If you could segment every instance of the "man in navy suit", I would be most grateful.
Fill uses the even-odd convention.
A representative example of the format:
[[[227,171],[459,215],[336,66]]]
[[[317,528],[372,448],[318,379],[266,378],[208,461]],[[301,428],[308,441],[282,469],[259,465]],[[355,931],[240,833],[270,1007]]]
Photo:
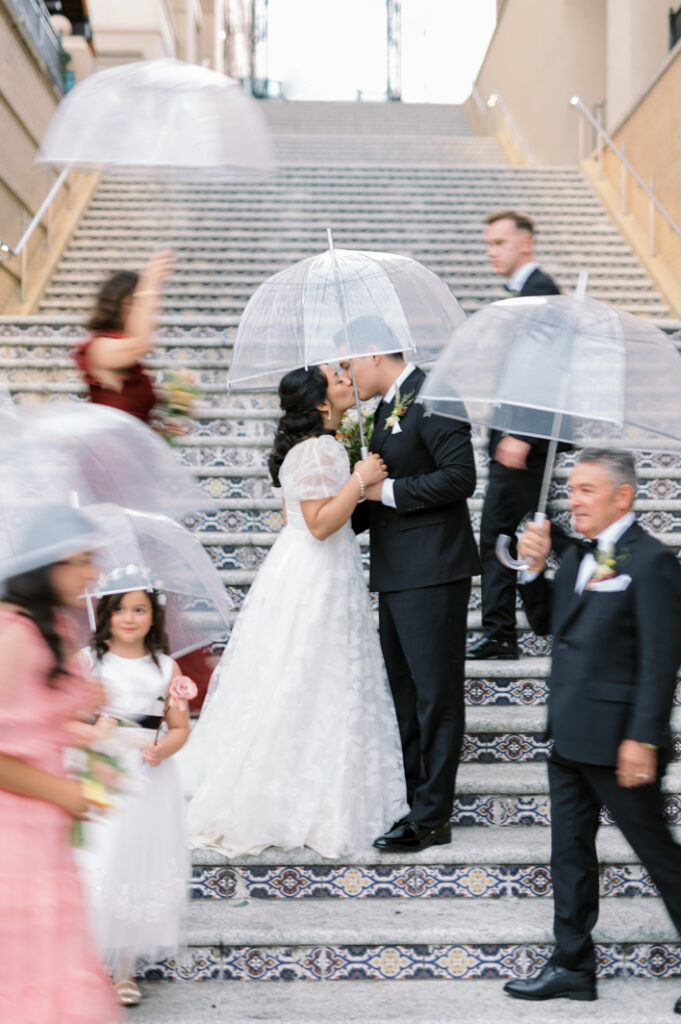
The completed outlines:
[[[515,573],[499,563],[495,550],[497,536],[502,533],[512,537],[525,514],[536,510],[548,444],[544,439],[509,435],[492,429],[489,438],[489,479],[483,506],[480,533],[480,553],[482,564],[482,636],[467,647],[466,659],[512,659],[517,657],[515,601]],[[485,238],[488,259],[495,271],[506,279],[507,297],[549,295],[558,294],[560,290],[552,278],[541,270],[533,257],[534,226],[529,217],[514,210],[500,210],[486,217]]]
[[[591,544],[574,540],[564,549],[554,582],[547,579],[543,571],[551,545],[548,521],[541,527],[531,523],[519,542],[519,552],[534,571],[521,579],[521,593],[533,630],[554,635],[548,710],[548,731],[554,743],[548,766],[550,792],[555,953],[537,977],[507,982],[504,989],[517,999],[540,1000],[561,997],[584,1000],[596,999],[596,958],[591,933],[598,917],[599,879],[596,838],[601,808],[604,804],[649,873],[677,930],[681,933],[681,851],[665,822],[661,782],[672,753],[670,719],[681,655],[681,567],[674,553],[638,526],[632,509],[636,482],[633,457],[628,453],[609,449],[583,450],[569,479],[570,505],[576,528]],[[681,1014],[681,997],[674,1010]]]

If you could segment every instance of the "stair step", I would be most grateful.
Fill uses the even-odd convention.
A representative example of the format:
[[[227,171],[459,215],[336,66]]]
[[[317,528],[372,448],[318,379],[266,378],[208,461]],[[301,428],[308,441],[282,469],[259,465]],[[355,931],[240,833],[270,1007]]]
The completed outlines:
[[[508,866],[548,865],[550,857],[550,832],[540,825],[510,826],[505,827],[491,825],[483,830],[475,826],[457,826],[452,830],[452,843],[415,852],[397,852],[388,856],[371,847],[353,854],[352,858],[325,859],[309,848],[286,850],[270,847],[258,854],[231,859],[219,850],[210,848],[197,848],[192,851],[192,862],[195,867],[203,866],[258,869],[285,868],[290,866],[352,869],[358,866],[387,868],[393,865],[401,868],[413,866],[428,867],[435,865],[466,867],[473,865],[486,867],[503,863]],[[638,859],[619,829],[615,827],[600,829],[597,836],[599,860],[604,865],[640,864]],[[672,830],[676,839],[681,841],[681,826],[674,826]]]
[[[484,915],[477,901],[464,898],[421,900],[380,899],[373,901],[338,900],[333,903],[333,913],[320,911],[319,900],[192,901],[189,914],[187,956],[144,968],[153,977],[271,980],[373,979],[509,977],[524,975],[530,960],[535,970],[548,960],[553,946],[552,907],[549,901],[502,897],[486,902]],[[602,898],[594,938],[598,945],[599,973],[606,977],[626,972],[641,977],[676,973],[681,952],[676,932],[659,898],[633,897],[624,903],[616,898]]]
[[[678,977],[658,980],[624,977],[599,980],[596,1004],[561,1000],[535,1005],[508,998],[499,979],[461,980],[430,980],[426,987],[421,980],[402,980],[398,986],[383,980],[355,980],[351,985],[323,986],[294,980],[278,986],[227,985],[219,981],[204,981],[200,986],[179,979],[171,986],[146,981],[141,985],[145,998],[129,1017],[138,1024],[200,1024],[268,1022],[275,1024],[415,1024],[416,1019],[421,1024],[488,1024],[497,1020],[509,1024],[675,1024],[678,1020],[672,1009],[680,990]]]

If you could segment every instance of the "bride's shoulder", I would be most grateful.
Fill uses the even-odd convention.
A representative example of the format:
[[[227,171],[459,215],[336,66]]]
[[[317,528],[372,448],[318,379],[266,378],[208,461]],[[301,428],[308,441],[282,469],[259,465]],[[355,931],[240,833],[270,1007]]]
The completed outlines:
[[[321,457],[337,456],[339,452],[344,453],[344,447],[330,434],[322,434],[322,435],[306,438],[293,446],[285,456],[282,468],[286,465],[288,467],[301,464],[310,461],[316,461]]]

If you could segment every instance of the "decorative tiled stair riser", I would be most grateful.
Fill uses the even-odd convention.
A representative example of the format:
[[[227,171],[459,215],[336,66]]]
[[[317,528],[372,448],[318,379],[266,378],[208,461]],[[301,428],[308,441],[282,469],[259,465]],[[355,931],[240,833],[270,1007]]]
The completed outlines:
[[[366,945],[283,948],[277,947],[210,947],[195,949],[181,961],[172,959],[140,966],[137,976],[150,980],[297,981],[367,980],[520,978],[534,975],[548,962],[553,950],[551,945],[489,944],[482,945],[460,945],[390,946]],[[681,973],[681,944],[636,943],[628,945],[597,945],[597,974],[599,979],[619,977],[659,978],[676,977]]]
[[[540,898],[552,896],[553,890],[550,871],[547,865],[483,865],[479,866],[445,865],[394,865],[387,863],[378,865],[352,866],[319,865],[278,867],[266,865],[256,866],[235,865],[226,867],[194,866],[190,886],[191,899],[348,899],[415,898],[467,898],[482,899],[506,897]],[[601,896],[658,896],[657,891],[642,865],[602,865],[600,886]]]

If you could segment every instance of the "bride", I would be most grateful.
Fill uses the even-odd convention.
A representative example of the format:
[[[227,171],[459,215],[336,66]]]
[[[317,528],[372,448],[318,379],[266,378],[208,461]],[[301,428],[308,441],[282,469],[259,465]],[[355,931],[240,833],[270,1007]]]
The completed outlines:
[[[268,463],[273,483],[283,491],[285,523],[245,601],[212,682],[209,699],[185,749],[181,767],[191,799],[187,812],[193,845],[217,846],[233,857],[275,846],[288,849],[306,845],[327,858],[361,850],[408,812],[398,728],[362,572],[359,545],[348,521],[366,486],[387,476],[383,462],[375,453],[358,463],[350,476],[347,452],[333,436],[343,414],[354,402],[353,387],[329,366],[290,371],[278,387],[282,411]]]

